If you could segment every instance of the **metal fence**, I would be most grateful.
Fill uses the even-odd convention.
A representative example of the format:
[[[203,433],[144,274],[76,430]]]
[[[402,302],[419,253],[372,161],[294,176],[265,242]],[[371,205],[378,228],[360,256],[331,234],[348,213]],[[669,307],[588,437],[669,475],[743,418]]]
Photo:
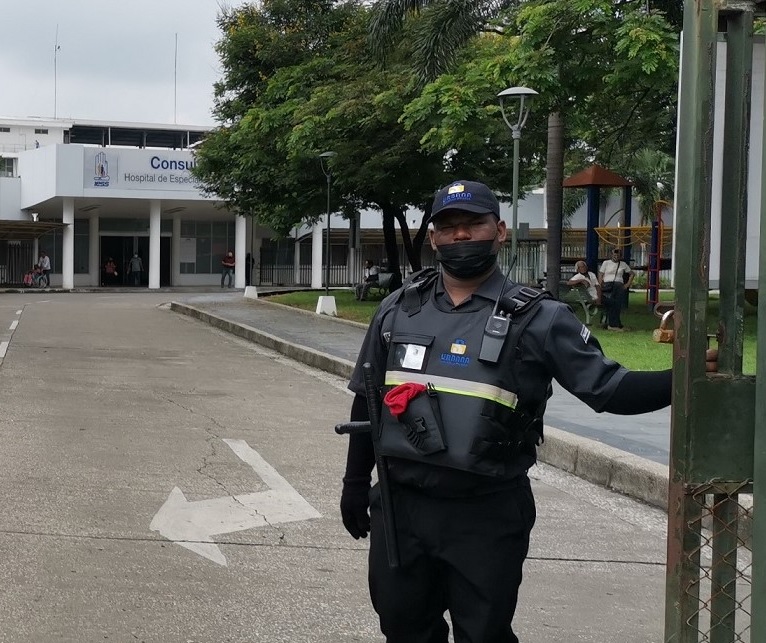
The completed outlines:
[[[280,247],[265,247],[261,249],[260,265],[254,276],[258,285],[290,285],[311,286],[311,261],[310,244],[302,244],[297,275],[293,259],[293,242],[283,240]],[[378,265],[385,266],[385,247],[381,244],[365,244],[358,253],[358,265],[356,269],[348,265],[348,246],[337,244],[332,247],[332,264],[330,268],[330,287],[346,287],[361,281],[363,260],[369,258],[377,261]],[[546,240],[518,240],[517,247],[518,258],[514,272],[517,282],[531,285],[538,285],[544,282],[546,270]],[[584,235],[576,233],[573,240],[565,240],[562,247],[562,278],[567,278],[574,269],[574,262],[585,255]],[[638,276],[642,274],[640,268],[648,263],[648,249],[638,245],[632,248],[631,266],[639,267]],[[507,270],[511,260],[511,245],[508,241],[500,251],[498,261],[503,271]],[[422,249],[421,260],[423,267],[432,267],[436,265],[435,255],[427,243]],[[411,272],[402,247],[398,255],[405,260],[399,268],[404,276]],[[668,269],[660,272],[660,277],[669,284],[672,272]],[[324,285],[326,265],[322,264],[321,280]],[[605,245],[602,252],[608,252],[609,247]]]
[[[684,579],[685,627],[693,631],[693,641],[716,643],[747,643],[751,641],[752,544],[750,531],[752,523],[752,483],[708,483],[687,487],[691,503],[685,526],[687,537],[684,554],[688,576]]]
[[[0,241],[0,284],[7,285],[22,285],[25,273],[31,270],[36,260],[33,251],[33,241]]]

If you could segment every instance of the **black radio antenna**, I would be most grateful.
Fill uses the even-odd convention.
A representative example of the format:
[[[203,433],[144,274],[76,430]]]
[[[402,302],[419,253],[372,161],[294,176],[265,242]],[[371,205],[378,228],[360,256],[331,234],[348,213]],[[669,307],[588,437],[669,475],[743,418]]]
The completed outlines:
[[[510,264],[500,288],[498,295],[493,308],[492,315],[493,316],[497,315],[497,313],[501,299],[502,299],[505,287],[508,282],[510,278],[510,275],[517,261],[518,254],[513,256]]]

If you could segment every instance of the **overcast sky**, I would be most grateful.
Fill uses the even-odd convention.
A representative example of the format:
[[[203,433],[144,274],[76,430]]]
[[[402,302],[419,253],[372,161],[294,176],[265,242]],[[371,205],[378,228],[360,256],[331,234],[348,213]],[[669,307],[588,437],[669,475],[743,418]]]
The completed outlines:
[[[212,125],[212,85],[221,76],[214,45],[219,38],[216,22],[220,0],[21,0],[2,0],[0,48],[0,115],[16,117],[39,116],[64,118],[200,125]],[[231,7],[243,4],[242,0],[226,0]],[[57,27],[59,49],[54,57]],[[176,33],[178,37],[177,66],[175,62]]]

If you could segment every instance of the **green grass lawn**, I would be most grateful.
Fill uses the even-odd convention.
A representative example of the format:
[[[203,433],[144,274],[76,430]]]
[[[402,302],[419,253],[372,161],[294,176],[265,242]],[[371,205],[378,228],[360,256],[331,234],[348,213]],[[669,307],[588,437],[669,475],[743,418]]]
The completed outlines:
[[[652,339],[652,331],[659,326],[659,319],[647,308],[645,291],[633,291],[630,296],[630,306],[621,316],[627,332],[619,333],[602,329],[595,322],[591,327],[591,331],[598,339],[606,355],[633,370],[662,370],[670,367],[672,362],[672,345],[655,343]],[[338,316],[342,318],[368,324],[380,302],[376,301],[357,302],[351,290],[332,290],[331,294],[335,297]],[[744,373],[755,373],[756,341],[756,308],[747,305],[745,313]],[[315,312],[318,296],[323,293],[315,291],[303,291],[271,296],[268,300]],[[711,296],[708,314],[710,333],[714,332],[717,323],[718,300]],[[661,300],[672,300],[673,292],[662,293]],[[582,320],[583,316],[581,309],[579,316]]]

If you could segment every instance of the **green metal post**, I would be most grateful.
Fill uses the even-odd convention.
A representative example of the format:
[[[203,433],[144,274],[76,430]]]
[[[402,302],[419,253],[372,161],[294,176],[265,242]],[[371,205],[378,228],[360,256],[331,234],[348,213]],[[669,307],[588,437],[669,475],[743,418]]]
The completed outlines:
[[[675,234],[685,242],[677,245],[674,263],[676,292],[673,395],[670,465],[665,641],[669,643],[697,643],[699,599],[700,506],[686,493],[689,476],[688,454],[694,428],[691,422],[693,380],[705,377],[706,309],[707,304],[713,134],[714,88],[718,12],[713,0],[685,0],[680,92]]]
[[[745,9],[726,15],[726,34],[727,50],[724,135],[723,140],[720,263],[720,307],[718,333],[720,353],[718,372],[738,377],[742,374],[744,331],[745,248],[747,221],[747,188],[753,47],[752,43],[753,11]],[[711,570],[710,643],[730,643],[735,641],[737,601],[737,564],[739,495],[716,494],[713,498],[713,525]]]
[[[753,486],[752,549],[753,555],[751,597],[751,638],[753,642],[766,641],[766,428],[763,421],[766,416],[766,181],[761,170],[759,268],[757,334],[758,338],[756,368],[759,375],[756,379],[755,414],[757,421],[754,438],[754,482]],[[762,147],[762,168],[766,168],[766,128],[764,128]],[[764,109],[766,109],[766,92],[764,92]]]
[[[744,336],[745,253],[747,237],[748,187],[754,16],[766,3],[747,0],[685,0],[684,27],[680,94],[675,226],[677,238],[674,260],[676,292],[673,401],[671,444],[665,641],[675,643],[766,641],[766,514],[759,517],[757,508],[766,505],[766,433],[758,420],[766,416],[766,384],[742,373]],[[713,173],[713,130],[722,131],[720,258],[720,293],[717,335],[719,342],[718,373],[705,372]],[[761,175],[761,238],[758,373],[766,372],[766,182]],[[725,30],[726,48],[725,113],[715,115],[716,60],[719,27]],[[748,540],[740,526],[740,498],[752,490],[754,495],[752,555],[752,571],[747,563]],[[764,136],[762,165],[766,169],[766,140]]]
[[[723,143],[720,266],[720,315],[719,336],[721,351],[718,369],[720,373],[738,375],[742,373],[744,327],[745,251],[747,224],[747,178],[750,122],[753,44],[753,8],[726,16],[727,59],[725,115]]]

